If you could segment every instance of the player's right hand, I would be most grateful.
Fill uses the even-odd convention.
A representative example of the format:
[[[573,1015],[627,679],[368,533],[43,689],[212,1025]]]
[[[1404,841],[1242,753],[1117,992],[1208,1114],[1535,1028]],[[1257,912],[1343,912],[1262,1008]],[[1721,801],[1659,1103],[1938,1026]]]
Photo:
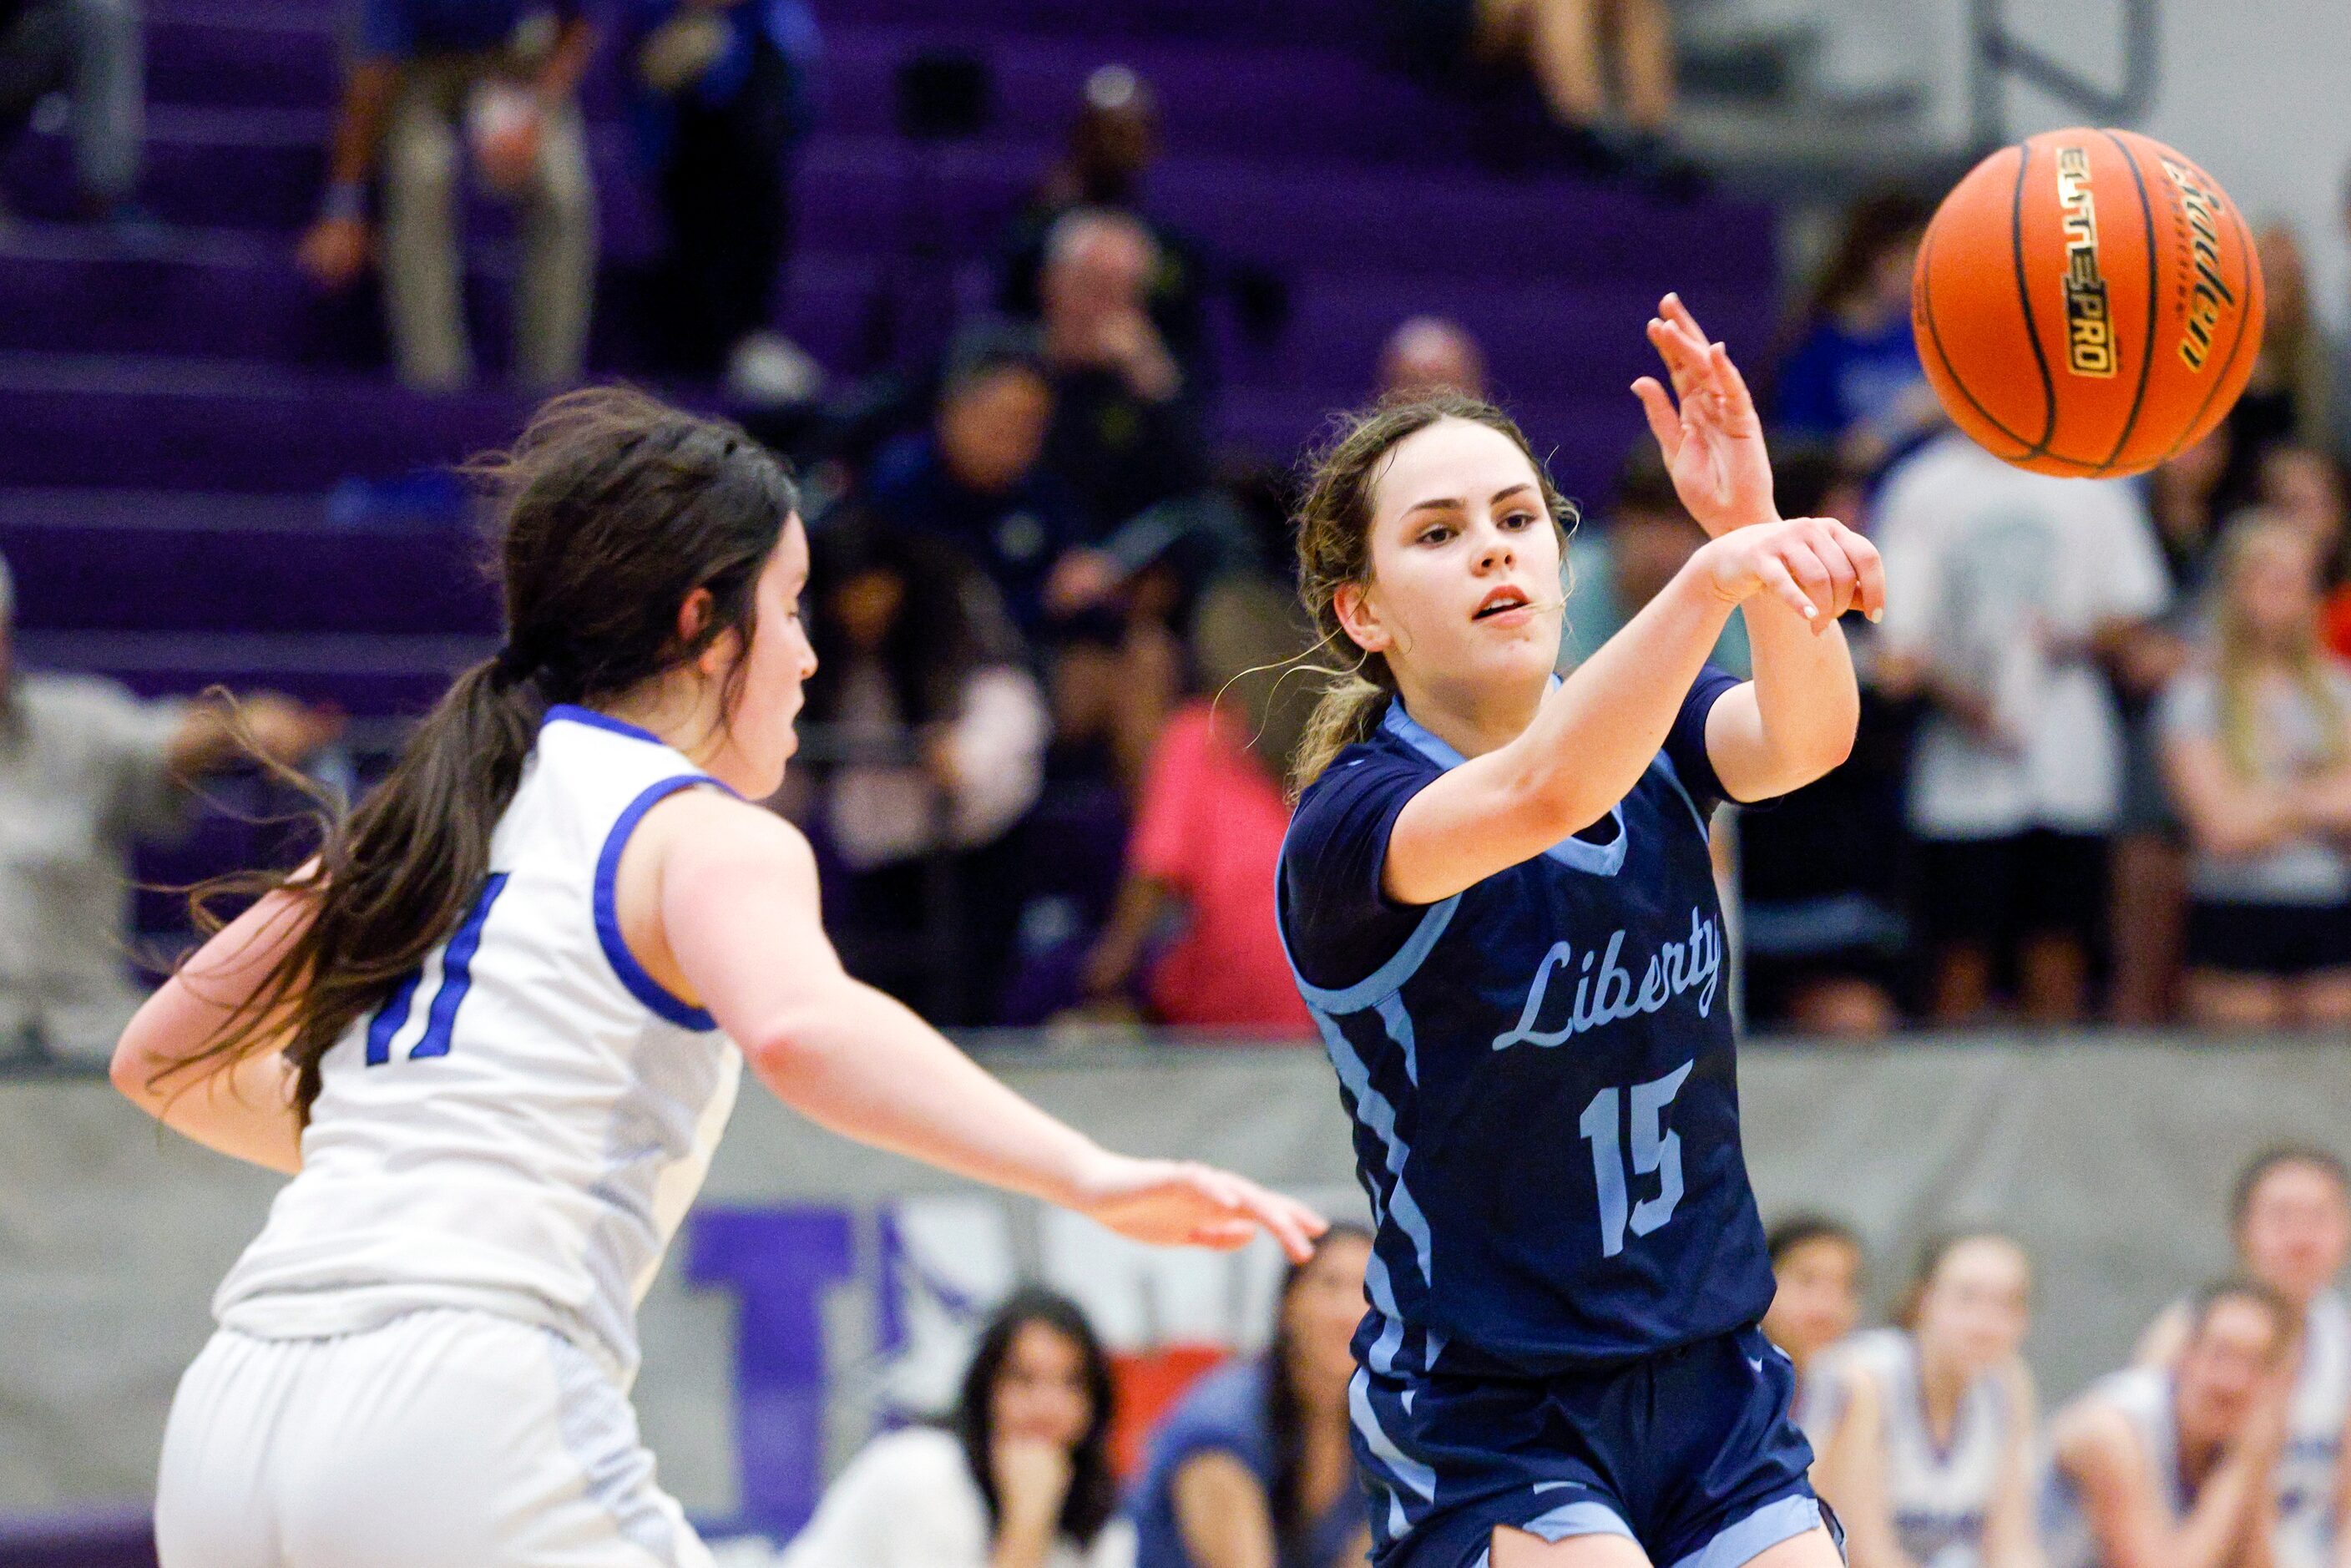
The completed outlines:
[[[1850,609],[1858,609],[1875,622],[1883,613],[1884,573],[1875,545],[1834,518],[1802,517],[1741,528],[1712,539],[1692,557],[1690,568],[1702,571],[1708,585],[1727,601],[1740,604],[1761,593],[1801,616],[1817,634]]]
[[[1261,1229],[1272,1235],[1293,1262],[1303,1262],[1312,1256],[1314,1239],[1328,1228],[1328,1221],[1311,1207],[1236,1175],[1196,1162],[1143,1159],[1104,1153],[1081,1177],[1069,1206],[1118,1233],[1155,1246],[1197,1246],[1229,1251],[1247,1244]]]

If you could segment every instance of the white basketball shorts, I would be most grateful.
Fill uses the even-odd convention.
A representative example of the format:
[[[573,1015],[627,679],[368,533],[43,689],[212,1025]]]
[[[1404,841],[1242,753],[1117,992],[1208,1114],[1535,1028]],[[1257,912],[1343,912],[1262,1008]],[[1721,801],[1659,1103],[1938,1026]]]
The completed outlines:
[[[483,1312],[440,1310],[412,1312],[373,1331],[323,1339],[270,1340],[220,1330],[182,1379],[164,1436],[155,1521],[162,1568],[706,1568],[711,1560],[675,1502],[660,1490],[626,1397],[595,1361],[558,1334]]]

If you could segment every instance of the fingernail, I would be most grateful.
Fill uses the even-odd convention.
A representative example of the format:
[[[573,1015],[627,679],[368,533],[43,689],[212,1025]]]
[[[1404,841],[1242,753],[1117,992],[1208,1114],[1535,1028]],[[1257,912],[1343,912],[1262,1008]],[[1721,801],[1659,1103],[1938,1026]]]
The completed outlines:
[[[1882,609],[1875,609],[1867,612],[1867,620],[1874,623],[1881,622],[1883,613]]]

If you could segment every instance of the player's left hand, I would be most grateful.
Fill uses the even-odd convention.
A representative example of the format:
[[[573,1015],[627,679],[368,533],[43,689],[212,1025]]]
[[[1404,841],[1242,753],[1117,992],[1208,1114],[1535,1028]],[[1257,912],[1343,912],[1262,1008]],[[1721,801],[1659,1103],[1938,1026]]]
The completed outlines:
[[[1709,342],[1677,294],[1667,293],[1647,327],[1647,338],[1662,358],[1674,391],[1671,400],[1656,377],[1643,376],[1633,383],[1680,499],[1710,537],[1777,517],[1768,452],[1753,398],[1722,343]]]
[[[1303,1262],[1312,1255],[1314,1239],[1328,1228],[1328,1221],[1308,1207],[1233,1174],[1196,1162],[1142,1159],[1107,1154],[1082,1180],[1071,1206],[1104,1226],[1135,1240],[1160,1246],[1193,1245],[1230,1251],[1246,1244],[1262,1228],[1272,1235],[1293,1261]]]

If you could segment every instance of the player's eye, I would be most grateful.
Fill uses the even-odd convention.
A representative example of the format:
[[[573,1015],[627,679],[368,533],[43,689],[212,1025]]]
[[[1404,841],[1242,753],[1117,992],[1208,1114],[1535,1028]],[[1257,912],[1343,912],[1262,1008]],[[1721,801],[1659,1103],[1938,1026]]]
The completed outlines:
[[[1423,544],[1441,544],[1452,538],[1455,530],[1448,525],[1437,524],[1422,530],[1414,542]]]
[[[1521,529],[1531,527],[1536,520],[1535,513],[1522,509],[1510,511],[1500,520],[1503,528]]]

